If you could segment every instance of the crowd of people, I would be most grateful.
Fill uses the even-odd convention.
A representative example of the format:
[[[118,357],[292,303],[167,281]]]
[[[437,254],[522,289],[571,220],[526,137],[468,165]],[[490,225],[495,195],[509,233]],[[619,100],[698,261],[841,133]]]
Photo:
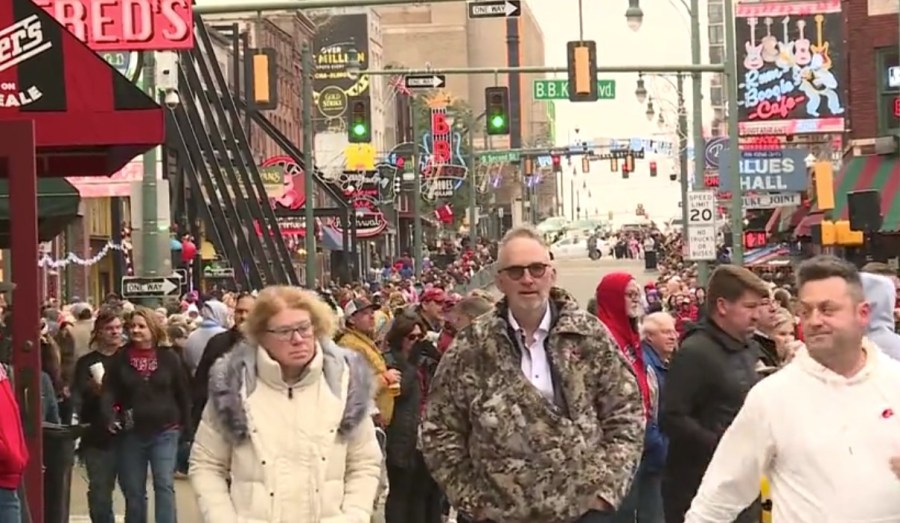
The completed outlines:
[[[387,523],[438,523],[448,517],[459,523],[744,523],[760,521],[762,485],[770,486],[773,520],[795,523],[897,521],[900,507],[900,429],[894,414],[900,407],[900,337],[894,331],[900,281],[887,265],[871,264],[859,271],[846,261],[824,255],[801,263],[790,289],[739,266],[721,263],[702,287],[691,266],[657,246],[662,262],[655,281],[644,284],[622,271],[604,274],[585,308],[556,283],[557,269],[540,234],[525,226],[509,231],[498,246],[495,282],[500,300],[483,290],[457,296],[437,279],[418,285],[390,280],[316,291],[274,285],[254,294],[192,296],[176,314],[117,302],[95,312],[85,304],[67,309],[59,328],[74,344],[71,360],[48,361],[47,383],[64,392],[49,397],[62,421],[75,416],[87,427],[78,448],[89,482],[88,500],[92,522],[113,522],[112,494],[117,481],[125,497],[126,523],[146,522],[148,465],[158,523],[176,521],[174,483],[181,473],[189,478],[205,521],[367,523],[381,511]],[[5,374],[1,374],[0,521],[15,521],[15,493],[27,456],[14,395]],[[669,235],[655,234],[660,247],[678,242]]]

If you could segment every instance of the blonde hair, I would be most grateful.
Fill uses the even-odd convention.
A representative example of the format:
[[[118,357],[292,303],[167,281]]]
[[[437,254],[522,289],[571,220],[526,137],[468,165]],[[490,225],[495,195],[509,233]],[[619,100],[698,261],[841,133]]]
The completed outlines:
[[[135,317],[139,317],[143,318],[151,334],[155,346],[165,345],[169,342],[166,330],[162,327],[155,310],[150,309],[142,306],[136,306],[130,316],[128,321],[129,327]]]
[[[284,310],[305,310],[310,314],[315,336],[319,338],[331,338],[335,331],[335,321],[333,312],[329,305],[320,299],[316,293],[298,287],[286,286],[268,286],[260,292],[252,309],[242,326],[243,331],[250,340],[258,341],[268,328],[268,323],[271,317]]]
[[[781,307],[779,307],[776,311],[774,315],[772,326],[773,330],[782,325],[787,324],[794,326],[795,322],[794,317],[789,310]]]

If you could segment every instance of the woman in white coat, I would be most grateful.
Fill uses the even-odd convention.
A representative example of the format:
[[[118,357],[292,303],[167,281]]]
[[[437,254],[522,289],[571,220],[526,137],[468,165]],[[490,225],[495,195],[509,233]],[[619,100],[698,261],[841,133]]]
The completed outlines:
[[[188,473],[206,523],[370,523],[379,482],[382,457],[370,411],[372,392],[371,373],[365,361],[330,342],[335,327],[330,308],[314,294],[298,288],[282,286],[263,289],[243,327],[248,338],[215,364],[210,375],[209,398],[193,443]]]

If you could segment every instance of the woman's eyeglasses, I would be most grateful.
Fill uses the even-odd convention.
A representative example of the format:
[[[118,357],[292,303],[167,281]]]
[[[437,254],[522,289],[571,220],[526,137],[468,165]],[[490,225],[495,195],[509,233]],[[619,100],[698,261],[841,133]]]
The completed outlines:
[[[420,341],[423,337],[421,333],[411,333],[405,336],[406,340],[411,341]]]
[[[277,339],[281,341],[290,341],[296,332],[301,338],[310,338],[313,334],[313,324],[301,324],[296,326],[280,327],[266,330],[266,332],[270,334]]]
[[[498,272],[505,273],[511,280],[519,280],[524,277],[526,270],[532,278],[540,278],[544,276],[549,266],[548,264],[539,262],[526,265],[512,265],[499,270]]]

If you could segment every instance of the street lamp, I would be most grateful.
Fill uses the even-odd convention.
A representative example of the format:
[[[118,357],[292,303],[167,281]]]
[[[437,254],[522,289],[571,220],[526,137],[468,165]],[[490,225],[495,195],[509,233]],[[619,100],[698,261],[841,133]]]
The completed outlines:
[[[652,99],[651,100],[647,102],[647,108],[645,114],[646,116],[648,121],[652,121],[655,115],[655,112],[653,104]]]
[[[660,128],[664,128],[666,124],[666,121],[663,112],[661,111],[658,116],[657,123]]]
[[[359,76],[361,67],[358,50],[355,47],[355,42],[351,42],[351,47],[346,51],[347,56],[346,73],[349,78],[355,80]]]
[[[629,0],[629,6],[625,14],[627,24],[629,28],[636,32],[640,29],[643,19],[643,12],[639,4],[639,0]]]
[[[637,100],[640,104],[645,104],[648,94],[642,74],[639,74],[639,77],[637,81],[637,86],[635,91],[635,95]]]

